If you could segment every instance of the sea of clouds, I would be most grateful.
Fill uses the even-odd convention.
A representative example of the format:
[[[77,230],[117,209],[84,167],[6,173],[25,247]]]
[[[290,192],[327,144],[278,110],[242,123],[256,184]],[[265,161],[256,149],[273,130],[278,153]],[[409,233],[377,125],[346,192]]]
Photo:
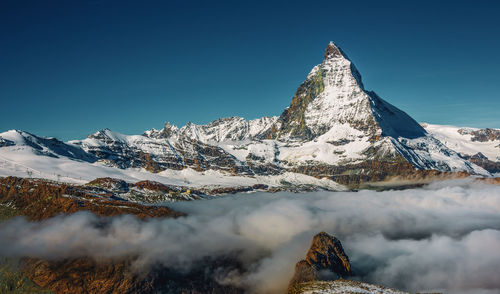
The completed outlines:
[[[322,192],[300,193],[264,193],[244,194],[212,200],[174,203],[168,205],[177,210],[186,212],[188,216],[175,219],[154,219],[143,221],[131,216],[109,217],[104,226],[101,219],[89,213],[82,213],[58,217],[39,223],[26,221],[23,217],[0,224],[0,256],[56,258],[84,256],[117,258],[133,255],[138,256],[134,267],[141,268],[158,263],[181,270],[188,270],[206,256],[219,256],[235,253],[247,270],[227,272],[217,280],[246,288],[249,293],[284,293],[293,272],[295,263],[304,257],[315,234],[323,230],[339,238],[351,261],[356,279],[410,291],[443,291],[447,293],[500,293],[500,186],[481,184],[468,179],[435,183],[422,188],[397,191]]]

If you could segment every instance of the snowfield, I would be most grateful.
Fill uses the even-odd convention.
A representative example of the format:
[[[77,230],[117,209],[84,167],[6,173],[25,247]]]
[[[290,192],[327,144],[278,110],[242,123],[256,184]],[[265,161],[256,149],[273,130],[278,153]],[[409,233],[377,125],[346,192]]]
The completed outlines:
[[[449,148],[466,155],[474,155],[480,152],[490,160],[493,161],[500,161],[500,140],[494,140],[483,142],[471,140],[472,136],[471,134],[465,134],[460,132],[460,130],[467,130],[476,131],[481,129],[465,127],[459,127],[448,125],[439,125],[423,123],[424,128],[436,138]]]
[[[346,280],[339,279],[334,281],[320,281],[301,284],[302,288],[299,294],[410,294],[407,292],[405,292],[371,284],[354,281]]]
[[[478,129],[426,124],[420,125],[406,113],[379,97],[376,93],[365,89],[358,70],[342,51],[332,41],[327,48],[324,60],[313,68],[299,87],[290,104],[280,116],[266,117],[249,120],[239,117],[221,118],[205,125],[189,123],[180,128],[167,122],[162,130],[151,129],[140,135],[126,135],[104,129],[90,135],[86,139],[62,142],[54,138],[44,138],[22,131],[12,130],[0,134],[0,175],[31,176],[76,183],[83,183],[99,177],[114,177],[134,182],[147,179],[167,184],[201,186],[211,185],[222,186],[252,185],[257,183],[273,185],[281,181],[341,189],[339,185],[327,180],[319,180],[311,177],[288,173],[295,168],[318,166],[337,167],[375,161],[397,163],[405,160],[417,169],[430,169],[449,172],[464,171],[473,175],[492,176],[489,172],[466,159],[466,155],[481,153],[490,160],[496,162],[500,161],[500,139],[482,142],[472,140],[470,132]]]
[[[62,156],[40,156],[33,147],[24,145],[0,147],[0,176],[12,176],[42,178],[70,183],[83,184],[96,178],[107,177],[122,179],[128,182],[135,182],[145,180],[156,181],[164,184],[194,187],[226,187],[249,186],[257,184],[264,184],[274,187],[281,186],[284,182],[294,185],[310,185],[331,190],[345,190],[345,187],[327,179],[319,179],[301,174],[287,172],[279,175],[265,176],[237,176],[219,171],[211,170],[199,172],[189,168],[178,171],[174,170],[167,170],[157,173],[152,173],[144,169],[134,168],[121,169],[107,166],[99,162],[92,163],[81,160],[72,159]],[[17,144],[24,144],[14,130],[0,134],[5,139],[17,139]],[[123,140],[128,140],[128,138],[118,137]]]

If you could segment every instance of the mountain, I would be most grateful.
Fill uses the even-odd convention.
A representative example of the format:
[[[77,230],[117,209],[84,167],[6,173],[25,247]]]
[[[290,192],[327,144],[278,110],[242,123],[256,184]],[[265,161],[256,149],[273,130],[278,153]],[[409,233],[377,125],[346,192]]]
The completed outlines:
[[[325,280],[334,280],[343,277],[351,276],[351,265],[348,257],[345,253],[341,243],[337,238],[324,232],[321,232],[314,237],[310,248],[305,258],[297,263],[295,269],[294,274],[290,282],[287,293],[292,294],[297,293],[300,286],[303,283]]]
[[[294,275],[291,280],[287,292],[289,294],[335,294],[357,293],[403,294],[408,294],[406,292],[366,283],[343,279],[352,275],[349,259],[345,252],[340,241],[335,237],[322,231],[313,237],[312,243],[306,255],[306,258],[300,261],[296,265]]]
[[[297,90],[288,107],[278,116],[247,120],[237,117],[219,119],[206,125],[188,124],[180,128],[167,122],[162,130],[151,129],[140,135],[124,135],[105,129],[90,135],[86,139],[63,142],[53,138],[44,138],[22,131],[9,131],[0,134],[0,175],[19,175],[29,172],[36,176],[81,183],[100,177],[118,178],[132,182],[149,179],[166,184],[189,184],[194,186],[215,185],[234,185],[241,182],[256,184],[263,183],[268,184],[270,178],[288,183],[290,178],[297,179],[299,184],[316,184],[315,179],[328,182],[326,186],[338,186],[334,182],[358,188],[362,183],[387,180],[395,176],[404,177],[426,176],[441,173],[465,172],[469,174],[489,176],[487,169],[497,173],[498,149],[490,146],[487,152],[463,152],[434,129],[424,128],[407,114],[381,98],[374,92],[365,89],[359,72],[344,52],[332,42],[326,48],[323,61],[312,69]],[[493,129],[487,134],[467,134],[479,140],[498,140]],[[473,149],[480,145],[474,140],[469,146]]]
[[[449,148],[455,150],[463,157],[489,171],[489,172],[499,174],[500,172],[500,130],[488,128],[482,129],[451,126],[435,125],[426,123],[422,123],[422,126],[431,134],[438,139]]]

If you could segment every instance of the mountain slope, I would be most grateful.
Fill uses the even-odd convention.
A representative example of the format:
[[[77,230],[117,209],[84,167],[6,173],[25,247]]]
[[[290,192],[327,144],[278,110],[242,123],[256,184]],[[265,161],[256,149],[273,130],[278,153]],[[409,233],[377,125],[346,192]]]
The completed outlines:
[[[301,284],[301,288],[296,294],[409,294],[409,293],[381,286],[360,282],[349,280],[344,280],[341,279],[333,281],[318,281]]]
[[[297,90],[289,105],[279,117],[267,117],[251,120],[235,117],[219,119],[206,125],[188,124],[180,128],[167,123],[162,130],[151,129],[140,135],[124,135],[105,129],[90,135],[85,139],[64,143],[52,138],[46,139],[21,131],[11,131],[0,134],[0,153],[7,165],[42,168],[39,163],[41,157],[52,157],[57,159],[58,170],[53,173],[69,174],[75,170],[90,168],[102,177],[129,178],[139,170],[181,178],[185,170],[193,170],[199,173],[215,172],[245,178],[265,177],[282,175],[288,172],[300,173],[319,178],[326,178],[346,184],[357,184],[367,181],[379,181],[395,176],[415,175],[415,171],[435,170],[442,172],[460,172],[488,176],[488,172],[474,163],[482,163],[483,157],[473,158],[474,154],[460,154],[454,150],[457,145],[440,142],[446,138],[435,132],[428,132],[407,114],[381,98],[375,92],[365,90],[360,73],[343,51],[332,42],[327,46],[322,63],[314,67]],[[498,154],[498,150],[489,148],[487,159]],[[491,133],[476,135],[481,138],[495,135]],[[30,159],[20,153],[39,156]]]
[[[472,128],[467,128],[443,125],[438,125],[423,123],[423,127],[436,138],[449,148],[458,152],[461,156],[493,173],[500,173],[500,129],[492,129],[488,128],[484,129]]]
[[[331,42],[327,47],[323,62],[312,69],[305,80],[299,87],[289,106],[278,118],[265,118],[267,123],[262,125],[256,136],[248,133],[248,126],[252,121],[247,122],[240,118],[221,119],[204,126],[189,124],[179,130],[168,124],[162,131],[148,131],[147,135],[160,133],[167,134],[166,138],[188,137],[217,145],[241,161],[250,161],[255,166],[271,166],[274,171],[277,166],[286,167],[290,165],[299,166],[314,164],[334,165],[359,164],[368,160],[388,162],[406,162],[418,169],[434,169],[444,171],[464,171],[474,174],[488,174],[485,170],[460,157],[457,153],[426,132],[418,123],[405,113],[382,99],[375,93],[364,89],[359,72],[343,51]],[[265,132],[265,138],[273,140],[260,140]]]

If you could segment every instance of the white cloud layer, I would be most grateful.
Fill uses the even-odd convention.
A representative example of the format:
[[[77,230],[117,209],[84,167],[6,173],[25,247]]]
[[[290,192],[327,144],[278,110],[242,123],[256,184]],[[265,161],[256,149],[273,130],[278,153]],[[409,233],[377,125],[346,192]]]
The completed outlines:
[[[338,237],[351,260],[357,279],[411,291],[441,290],[450,293],[500,293],[500,280],[497,275],[500,264],[500,187],[475,183],[469,180],[439,182],[423,188],[400,191],[320,192],[297,194],[284,193],[270,194],[247,194],[207,201],[186,202],[173,204],[173,208],[189,213],[187,217],[175,219],[153,219],[145,222],[129,216],[110,218],[105,225],[96,217],[88,213],[79,213],[69,216],[62,216],[40,223],[29,223],[21,217],[0,225],[0,256],[29,256],[52,258],[80,256],[117,257],[134,254],[140,256],[135,264],[139,267],[159,263],[180,269],[188,269],[203,257],[236,253],[249,270],[243,273],[232,272],[227,276],[217,277],[222,281],[243,286],[253,293],[283,293],[292,274],[296,262],[304,257],[313,235],[323,230]]]

